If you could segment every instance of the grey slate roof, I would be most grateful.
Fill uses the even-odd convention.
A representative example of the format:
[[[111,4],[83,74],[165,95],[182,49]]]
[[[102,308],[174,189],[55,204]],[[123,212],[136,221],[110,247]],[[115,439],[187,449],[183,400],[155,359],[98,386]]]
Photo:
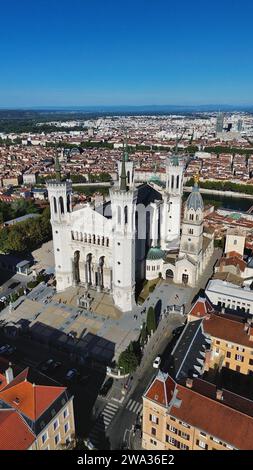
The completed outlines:
[[[202,197],[199,191],[199,186],[195,183],[189,196],[186,202],[187,208],[190,209],[194,209],[195,211],[199,209],[203,210],[204,209],[204,205]]]

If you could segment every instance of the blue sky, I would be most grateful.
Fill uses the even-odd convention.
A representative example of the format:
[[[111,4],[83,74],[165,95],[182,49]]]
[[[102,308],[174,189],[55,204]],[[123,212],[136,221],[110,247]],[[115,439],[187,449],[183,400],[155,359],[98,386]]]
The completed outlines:
[[[10,0],[1,3],[0,56],[0,107],[41,106],[101,105],[184,104],[253,104],[253,31],[252,26],[253,4],[251,0],[116,0]]]

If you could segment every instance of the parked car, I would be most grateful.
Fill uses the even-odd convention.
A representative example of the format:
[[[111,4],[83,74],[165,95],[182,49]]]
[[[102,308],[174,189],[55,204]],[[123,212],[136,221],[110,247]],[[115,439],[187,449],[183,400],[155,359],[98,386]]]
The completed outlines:
[[[14,346],[12,346],[8,344],[6,344],[0,347],[0,354],[9,355],[11,355],[14,351],[15,353],[16,347]]]
[[[49,369],[52,365],[54,362],[54,360],[50,358],[51,359],[49,359],[44,363],[43,363],[41,367],[41,371],[45,371],[49,370]]]
[[[90,450],[97,450],[94,444],[92,443],[90,439],[85,439],[84,442],[85,446]]]
[[[7,356],[8,356],[12,354],[16,351],[16,347],[15,346],[7,345],[7,349],[3,354]]]
[[[110,377],[103,385],[99,392],[99,395],[105,397],[107,395],[113,384],[113,378]]]
[[[153,367],[157,369],[158,369],[161,363],[161,357],[159,356],[157,356],[153,362]]]
[[[54,361],[50,367],[50,369],[54,370],[62,366],[62,362],[59,361],[55,361],[55,363]]]
[[[65,376],[65,379],[70,381],[75,379],[77,377],[78,373],[77,369],[73,368],[73,369],[68,370]]]

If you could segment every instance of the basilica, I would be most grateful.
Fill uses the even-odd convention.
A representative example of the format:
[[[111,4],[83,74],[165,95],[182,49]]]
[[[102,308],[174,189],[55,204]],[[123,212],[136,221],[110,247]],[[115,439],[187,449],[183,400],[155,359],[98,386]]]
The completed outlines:
[[[144,280],[152,280],[160,277],[169,278],[175,283],[195,287],[214,250],[213,236],[204,232],[203,221],[204,204],[196,182],[185,204],[183,218],[181,217],[182,207],[183,181],[184,165],[177,156],[168,157],[166,163],[166,183],[164,187],[152,183],[136,184],[134,174],[134,164],[129,158],[126,144],[123,149],[122,161],[118,163],[119,182],[110,188],[110,197],[103,204],[88,203],[81,207],[72,207],[72,185],[70,180],[62,181],[58,159],[56,159],[56,179],[47,182],[47,186],[51,212],[57,291],[60,292],[74,285],[78,285],[111,293],[115,306],[123,312],[131,311],[135,304],[136,284]]]

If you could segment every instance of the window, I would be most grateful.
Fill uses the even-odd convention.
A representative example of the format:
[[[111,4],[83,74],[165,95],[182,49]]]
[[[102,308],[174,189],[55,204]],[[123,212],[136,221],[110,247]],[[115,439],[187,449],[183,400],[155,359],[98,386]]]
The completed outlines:
[[[69,431],[69,422],[67,422],[64,426],[64,430],[65,434]]]
[[[216,344],[219,345],[220,345],[220,341],[218,340],[216,340]]]
[[[231,352],[228,351],[226,354],[227,359],[228,358],[231,358]]]
[[[150,414],[150,417],[149,418],[152,423],[159,424],[159,418],[157,416]]]
[[[174,433],[177,433],[177,430],[174,426],[170,425],[169,428],[170,431]]]
[[[171,444],[174,445],[175,445],[175,439],[173,437],[166,435],[166,442]]]
[[[204,449],[207,449],[208,448],[207,444],[203,441],[200,440],[199,443],[197,440],[197,445],[200,445],[198,446]]]
[[[184,432],[181,432],[181,437],[184,439],[189,440],[190,436],[190,435]]]
[[[64,419],[68,417],[69,415],[69,410],[70,409],[66,408],[63,413],[63,417]]]
[[[153,440],[155,439],[150,439],[150,443],[156,446],[157,445],[157,441]]]
[[[239,346],[238,345],[237,350],[240,352],[244,352],[244,348],[243,348]]]
[[[124,211],[124,223],[127,224],[128,222],[128,206],[125,206]]]
[[[236,367],[236,371],[239,372],[240,372],[240,366],[237,365]]]
[[[183,450],[189,450],[189,448],[186,444],[182,443],[180,443],[180,449]]]
[[[244,357],[241,355],[236,354],[235,357],[235,359],[241,362],[245,361],[244,360]]]
[[[155,436],[156,436],[156,429],[152,427],[151,430],[151,434]]]
[[[218,440],[220,439],[218,439],[214,437],[211,439],[218,444],[220,444],[221,446],[222,442]]]
[[[237,240],[234,240],[234,245],[237,245]]]
[[[180,422],[181,425],[187,428],[191,428],[190,427],[187,423],[183,422]]]
[[[57,445],[59,443],[60,439],[60,435],[58,434],[56,435],[54,441],[55,439],[55,445]]]
[[[206,433],[202,432],[200,432],[200,434],[202,437],[206,437]]]
[[[48,438],[48,433],[47,432],[43,434],[41,438],[42,440],[42,444],[44,444]]]
[[[249,359],[249,365],[253,365],[253,359]]]
[[[54,420],[53,426],[54,432],[59,426],[59,421],[58,418],[55,422]]]

